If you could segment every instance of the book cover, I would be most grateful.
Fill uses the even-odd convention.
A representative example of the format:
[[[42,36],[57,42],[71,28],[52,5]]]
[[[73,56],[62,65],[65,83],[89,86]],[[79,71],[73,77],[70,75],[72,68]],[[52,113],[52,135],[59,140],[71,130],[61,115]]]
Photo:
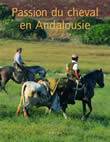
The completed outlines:
[[[110,124],[109,125],[110,117],[109,101],[110,97],[109,93],[110,87],[110,10],[110,0],[91,0],[93,1],[85,0],[17,0],[0,0],[0,129],[0,141],[4,142],[8,141],[13,142],[23,141],[24,142],[59,142],[57,141],[66,142],[77,142],[81,141],[86,142],[109,142]]]

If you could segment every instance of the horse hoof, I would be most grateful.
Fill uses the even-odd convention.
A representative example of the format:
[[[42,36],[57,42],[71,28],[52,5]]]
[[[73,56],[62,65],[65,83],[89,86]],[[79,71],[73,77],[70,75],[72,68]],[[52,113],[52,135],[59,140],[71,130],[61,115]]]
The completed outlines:
[[[68,119],[66,113],[63,113],[64,118],[67,120]]]

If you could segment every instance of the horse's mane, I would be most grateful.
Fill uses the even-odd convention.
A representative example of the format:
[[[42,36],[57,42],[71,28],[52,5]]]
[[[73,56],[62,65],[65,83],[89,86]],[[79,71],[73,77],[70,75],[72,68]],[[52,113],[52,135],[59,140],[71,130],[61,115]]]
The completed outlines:
[[[89,72],[83,76],[84,79],[88,79],[87,78],[92,76],[93,74],[98,72],[100,70],[95,69],[95,70]]]

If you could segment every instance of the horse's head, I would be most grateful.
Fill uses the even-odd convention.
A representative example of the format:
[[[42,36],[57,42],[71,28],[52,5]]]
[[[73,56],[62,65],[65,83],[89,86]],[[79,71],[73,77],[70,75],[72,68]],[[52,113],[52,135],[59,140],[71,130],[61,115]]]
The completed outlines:
[[[104,75],[102,69],[98,69],[93,71],[92,71],[87,74],[82,78],[83,80],[84,81],[81,80],[82,82],[86,82],[86,80],[89,84],[90,81],[90,85],[92,80],[94,83],[92,83],[93,86],[97,83],[102,89],[104,86]],[[94,84],[94,85],[93,85],[93,84]]]
[[[96,74],[97,72],[96,77],[96,82],[102,89],[104,86],[104,74],[102,70],[103,69],[98,69],[100,70],[96,70]]]

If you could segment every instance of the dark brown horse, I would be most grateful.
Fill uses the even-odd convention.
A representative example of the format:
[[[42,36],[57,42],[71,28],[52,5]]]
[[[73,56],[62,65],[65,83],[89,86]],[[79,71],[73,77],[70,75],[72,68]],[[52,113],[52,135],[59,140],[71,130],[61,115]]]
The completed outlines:
[[[59,90],[60,89],[57,89],[58,93],[59,93],[61,106],[64,113],[66,114],[66,109],[68,104],[74,104],[74,97],[76,101],[77,100],[78,100],[82,101],[83,109],[83,113],[82,120],[83,120],[87,119],[92,111],[92,107],[91,100],[94,95],[94,89],[97,83],[101,88],[104,87],[104,76],[101,68],[100,70],[99,70],[95,70],[85,75],[81,80],[82,84],[83,84],[81,88],[77,89],[77,87],[75,87],[75,85],[74,81],[70,80],[67,81],[66,85]],[[85,95],[86,97],[87,95],[88,101],[86,101],[83,99]],[[88,106],[89,110],[89,111],[87,114],[86,105]],[[65,114],[65,118],[67,117]]]
[[[26,71],[25,69],[25,72],[17,72],[15,68],[11,66],[3,66],[5,67],[1,67],[0,70],[0,90],[5,90],[3,91],[7,92],[5,88],[6,85],[9,80],[11,79],[17,83],[20,84],[25,82],[26,81],[33,81],[35,78],[35,74],[39,74],[39,75],[41,79],[45,77],[46,75],[46,71],[43,67],[39,66],[33,66],[25,67]]]

